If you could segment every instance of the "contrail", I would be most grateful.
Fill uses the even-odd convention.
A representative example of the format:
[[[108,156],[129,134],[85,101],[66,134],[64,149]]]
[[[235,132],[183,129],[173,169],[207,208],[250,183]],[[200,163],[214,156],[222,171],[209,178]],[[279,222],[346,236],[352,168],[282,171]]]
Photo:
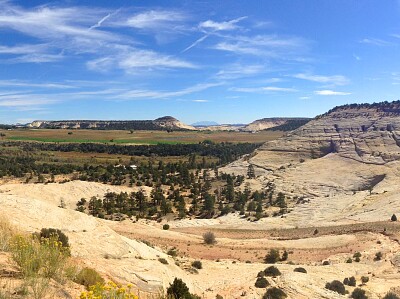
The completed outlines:
[[[182,51],[180,52],[183,53],[194,47],[198,44],[205,40],[205,39],[209,37],[210,34],[207,34],[197,40],[189,46]]]
[[[89,28],[89,30],[90,30],[100,27],[102,24],[104,22],[109,18],[117,13],[122,9],[120,7],[119,9],[112,13],[110,13],[97,22],[98,23],[94,25]]]

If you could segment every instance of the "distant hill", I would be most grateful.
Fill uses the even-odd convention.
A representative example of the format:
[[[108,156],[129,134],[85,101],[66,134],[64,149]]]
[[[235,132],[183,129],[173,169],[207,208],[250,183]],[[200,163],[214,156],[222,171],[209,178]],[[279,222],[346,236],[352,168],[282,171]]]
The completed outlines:
[[[200,122],[196,122],[191,125],[194,127],[202,127],[213,126],[217,126],[220,124],[214,121],[198,121]]]
[[[62,129],[87,129],[110,130],[195,130],[195,128],[185,124],[173,117],[169,116],[165,116],[154,120],[72,120],[50,121],[34,121],[26,126],[28,127],[33,128]]]
[[[251,131],[253,132],[265,130],[282,131],[289,131],[294,130],[310,121],[310,118],[264,118],[255,121],[240,129],[242,131]]]

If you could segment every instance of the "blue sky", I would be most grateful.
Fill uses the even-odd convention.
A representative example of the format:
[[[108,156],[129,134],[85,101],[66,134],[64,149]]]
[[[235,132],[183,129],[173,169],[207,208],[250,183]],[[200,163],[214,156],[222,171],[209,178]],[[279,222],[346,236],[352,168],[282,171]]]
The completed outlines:
[[[152,119],[165,115],[172,115],[187,123],[209,120],[225,123],[247,123],[259,118],[282,116],[315,116],[337,105],[356,102],[370,102],[398,100],[400,87],[400,1],[344,0],[289,0],[149,1],[84,1],[72,0],[47,2],[31,0],[27,1],[0,0],[0,123],[28,122],[37,119]]]

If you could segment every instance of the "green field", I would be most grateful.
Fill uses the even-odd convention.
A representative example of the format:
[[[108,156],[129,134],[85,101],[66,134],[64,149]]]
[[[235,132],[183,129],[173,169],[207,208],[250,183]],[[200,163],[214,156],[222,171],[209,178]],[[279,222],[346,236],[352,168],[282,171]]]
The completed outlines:
[[[5,141],[9,140],[16,141],[58,142],[63,143],[96,143],[119,144],[147,144],[151,145],[156,144],[185,144],[196,143],[208,140],[215,142],[230,142],[237,143],[241,142],[260,143],[275,139],[283,135],[282,132],[263,131],[255,133],[243,132],[215,131],[217,132],[203,131],[178,131],[174,132],[158,131],[134,131],[134,132],[119,130],[76,130],[54,129],[16,129],[14,130],[0,130],[2,135],[1,140]]]

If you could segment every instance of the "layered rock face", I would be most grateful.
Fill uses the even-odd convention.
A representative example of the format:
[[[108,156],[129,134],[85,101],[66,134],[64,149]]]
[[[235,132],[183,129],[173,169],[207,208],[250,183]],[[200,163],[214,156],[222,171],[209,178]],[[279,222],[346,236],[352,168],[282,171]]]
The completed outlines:
[[[309,121],[311,119],[303,118],[264,118],[255,121],[247,125],[242,128],[239,130],[244,131],[255,132],[279,127],[281,130],[286,131],[292,130],[297,128],[301,125]]]
[[[330,153],[336,153],[341,156],[365,163],[378,164],[383,164],[400,159],[400,103],[395,102],[373,105],[343,106],[335,108],[328,113],[313,120],[282,138],[274,141],[269,142],[260,148],[259,152],[268,151],[272,154],[281,154],[294,161],[300,159],[318,158]]]
[[[65,129],[93,129],[116,130],[195,130],[195,127],[189,126],[170,116],[166,116],[153,120],[139,120],[117,121],[93,120],[76,120],[54,121],[35,121],[29,124],[28,123],[28,127],[35,128]]]

